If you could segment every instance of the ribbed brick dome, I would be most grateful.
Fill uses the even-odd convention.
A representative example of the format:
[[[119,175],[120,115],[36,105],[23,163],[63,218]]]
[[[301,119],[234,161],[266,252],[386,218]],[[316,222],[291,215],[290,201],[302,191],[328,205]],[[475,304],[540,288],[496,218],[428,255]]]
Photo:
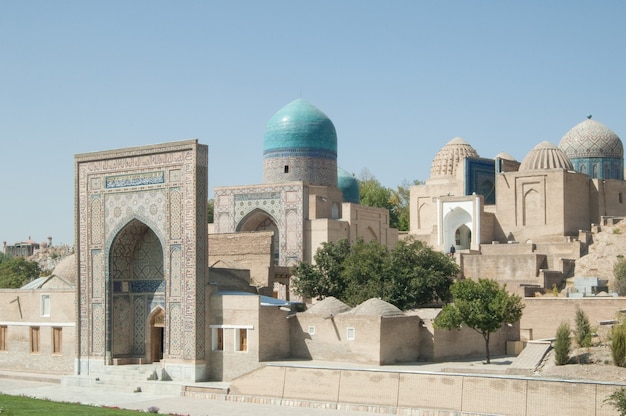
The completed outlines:
[[[475,149],[460,137],[455,137],[446,144],[436,155],[432,162],[430,177],[447,176],[455,176],[459,163],[466,157],[479,157],[479,156]]]
[[[544,141],[535,146],[525,157],[520,166],[519,171],[545,170],[548,169],[558,169],[573,170],[572,164],[564,152],[548,141]]]

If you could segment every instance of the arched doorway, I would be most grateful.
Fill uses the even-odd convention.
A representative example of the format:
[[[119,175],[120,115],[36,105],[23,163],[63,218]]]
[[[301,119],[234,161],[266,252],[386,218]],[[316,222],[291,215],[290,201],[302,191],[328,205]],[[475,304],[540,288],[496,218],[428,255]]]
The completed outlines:
[[[456,250],[471,248],[471,238],[472,216],[464,209],[457,206],[446,214],[444,218],[443,250],[448,251],[451,246],[454,246]]]
[[[149,325],[149,332],[150,330],[149,338],[150,347],[149,349],[150,353],[149,362],[158,362],[163,358],[165,329],[165,313],[163,309],[158,307],[150,314]]]
[[[264,211],[259,209],[255,209],[242,219],[235,231],[273,231],[273,235],[272,239],[274,264],[278,264],[280,257],[280,240],[278,227],[272,217]]]
[[[107,287],[108,304],[107,323],[107,350],[114,364],[139,363],[151,359],[152,353],[148,347],[152,342],[152,329],[145,326],[153,319],[148,319],[148,313],[158,307],[163,311],[165,306],[165,284],[163,268],[163,250],[160,240],[151,228],[137,219],[133,219],[122,228],[113,240],[109,254],[109,279]],[[163,341],[161,341],[161,351],[163,351]]]

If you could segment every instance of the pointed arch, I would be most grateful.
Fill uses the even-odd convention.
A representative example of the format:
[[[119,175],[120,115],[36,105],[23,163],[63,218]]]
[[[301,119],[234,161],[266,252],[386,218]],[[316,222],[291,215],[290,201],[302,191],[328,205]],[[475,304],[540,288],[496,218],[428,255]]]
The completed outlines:
[[[263,210],[258,208],[253,210],[240,220],[236,227],[236,232],[247,231],[273,231],[273,235],[272,240],[274,253],[273,254],[275,264],[278,264],[280,257],[280,235],[277,221],[270,214]]]
[[[535,189],[531,188],[524,194],[523,201],[523,225],[526,226],[540,225],[544,224],[543,218],[545,214],[542,206],[540,193]]]
[[[443,241],[443,247],[445,250],[454,245],[456,249],[469,249],[471,246],[471,231],[473,227],[473,222],[471,214],[461,207],[457,206],[444,215],[443,223],[443,228],[444,232]]]
[[[164,250],[160,240],[151,227],[134,217],[123,226],[113,238],[109,251],[107,290],[107,327],[107,348],[113,359],[124,359],[123,362],[135,362],[139,360],[150,359],[150,331],[147,313],[157,301],[165,304]]]

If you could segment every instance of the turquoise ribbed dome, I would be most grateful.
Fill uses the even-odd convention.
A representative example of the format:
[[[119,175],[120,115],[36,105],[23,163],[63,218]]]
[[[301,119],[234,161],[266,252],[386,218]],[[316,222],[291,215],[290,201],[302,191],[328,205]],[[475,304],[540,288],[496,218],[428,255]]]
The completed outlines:
[[[332,122],[323,112],[313,105],[302,99],[296,99],[282,108],[268,121],[265,132],[263,149],[265,158],[282,157],[286,154],[332,159],[337,159],[337,136],[335,128]]]
[[[358,181],[355,177],[346,171],[338,167],[338,187],[342,192],[344,202],[360,203],[360,190],[359,186]]]

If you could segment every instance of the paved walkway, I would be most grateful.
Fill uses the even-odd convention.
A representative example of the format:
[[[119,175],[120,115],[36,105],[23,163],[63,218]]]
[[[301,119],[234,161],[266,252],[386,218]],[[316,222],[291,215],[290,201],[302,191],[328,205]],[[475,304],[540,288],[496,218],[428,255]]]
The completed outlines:
[[[341,409],[297,407],[256,403],[247,403],[222,400],[201,399],[186,397],[171,393],[153,393],[145,392],[133,393],[130,389],[110,388],[100,385],[88,387],[60,385],[60,376],[51,376],[43,374],[27,374],[0,370],[0,394],[19,395],[56,401],[102,406],[116,406],[122,408],[146,411],[151,406],[159,407],[159,414],[173,414],[195,416],[216,415],[225,415],[288,416],[296,413],[300,416],[372,416],[371,412]],[[492,360],[491,364],[485,365],[478,361],[465,361],[449,363],[419,363],[403,365],[393,365],[376,368],[385,370],[431,372],[480,373],[502,374],[511,363],[512,357],[500,357]],[[272,365],[302,365],[314,367],[337,367],[339,363],[307,362],[295,362],[277,362]],[[367,366],[345,364],[340,367],[362,368]]]
[[[268,416],[289,416],[295,414],[309,416],[332,416],[345,415],[349,416],[368,415],[372,413],[330,409],[308,408],[233,402],[229,401],[187,398],[177,395],[172,395],[128,392],[119,390],[93,387],[85,387],[63,386],[58,383],[5,378],[0,377],[0,393],[11,395],[20,395],[62,402],[69,402],[103,406],[116,406],[121,408],[141,410],[145,411],[152,406],[158,407],[160,414],[174,414],[194,416],[219,415],[241,416],[245,415]]]

